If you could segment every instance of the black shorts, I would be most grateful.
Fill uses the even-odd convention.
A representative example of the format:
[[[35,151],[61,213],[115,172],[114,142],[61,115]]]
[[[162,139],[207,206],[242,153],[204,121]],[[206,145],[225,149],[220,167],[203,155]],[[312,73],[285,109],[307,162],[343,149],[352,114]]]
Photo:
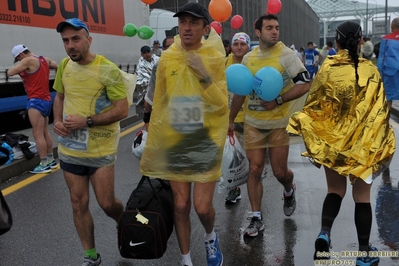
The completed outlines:
[[[88,176],[95,172],[98,168],[81,165],[72,164],[66,163],[61,160],[60,161],[60,166],[63,170],[73,174],[75,175],[84,176]]]

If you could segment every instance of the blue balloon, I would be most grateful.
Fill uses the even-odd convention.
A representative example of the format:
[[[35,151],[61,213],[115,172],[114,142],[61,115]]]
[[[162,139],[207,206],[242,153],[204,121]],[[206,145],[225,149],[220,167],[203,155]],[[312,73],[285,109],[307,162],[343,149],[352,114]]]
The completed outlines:
[[[238,95],[243,96],[247,95],[251,93],[253,89],[253,78],[252,74],[249,69],[245,66],[241,64],[231,64],[226,70],[227,86],[229,91],[233,93]]]
[[[264,67],[258,70],[253,79],[253,87],[256,93],[262,100],[267,101],[272,101],[276,99],[279,95],[283,87],[283,80],[282,76],[279,71],[272,67]]]

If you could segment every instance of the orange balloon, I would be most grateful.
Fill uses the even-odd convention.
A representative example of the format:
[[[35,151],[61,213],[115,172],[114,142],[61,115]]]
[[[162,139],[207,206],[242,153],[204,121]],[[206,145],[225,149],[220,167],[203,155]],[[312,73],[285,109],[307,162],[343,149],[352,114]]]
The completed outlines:
[[[219,22],[223,22],[227,21],[230,17],[232,12],[232,6],[229,0],[212,0],[209,4],[208,9],[210,15],[214,20]]]
[[[143,3],[148,4],[153,4],[158,1],[156,0],[141,0]]]

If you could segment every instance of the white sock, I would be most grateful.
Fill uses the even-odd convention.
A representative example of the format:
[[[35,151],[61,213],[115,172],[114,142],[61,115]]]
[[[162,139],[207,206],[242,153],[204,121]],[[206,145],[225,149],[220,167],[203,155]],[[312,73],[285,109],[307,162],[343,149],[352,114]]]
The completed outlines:
[[[290,197],[292,194],[294,190],[293,189],[292,187],[291,190],[288,192],[287,193],[284,189],[284,196],[286,197]]]
[[[53,153],[48,153],[47,155],[47,159],[48,163],[50,163],[55,160],[54,159]]]
[[[184,255],[182,253],[182,262],[184,265],[191,266],[193,265],[191,260],[191,256],[189,251],[188,253]]]
[[[206,232],[205,237],[205,241],[207,241],[207,242],[211,240],[215,240],[216,238],[216,234],[214,230],[214,228],[211,233],[207,234]]]
[[[252,216],[255,217],[259,218],[260,220],[261,218],[261,211],[254,211],[256,212],[252,212]]]

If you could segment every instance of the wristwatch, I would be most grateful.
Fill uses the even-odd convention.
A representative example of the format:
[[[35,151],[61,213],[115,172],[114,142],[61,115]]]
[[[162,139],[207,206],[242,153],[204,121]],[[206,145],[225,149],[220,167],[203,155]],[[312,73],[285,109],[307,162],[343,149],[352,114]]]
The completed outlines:
[[[92,117],[90,116],[88,116],[86,120],[86,123],[89,128],[91,128],[92,127],[94,123]]]
[[[282,105],[284,102],[281,96],[279,95],[275,100],[278,105]]]

